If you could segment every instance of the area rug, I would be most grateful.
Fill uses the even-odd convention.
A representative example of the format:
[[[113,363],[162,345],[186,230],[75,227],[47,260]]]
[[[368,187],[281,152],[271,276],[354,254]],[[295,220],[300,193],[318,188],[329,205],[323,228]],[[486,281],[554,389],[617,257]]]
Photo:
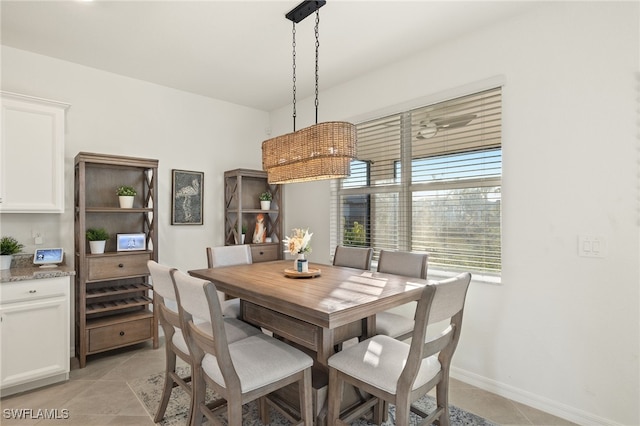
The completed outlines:
[[[164,379],[164,373],[160,372],[146,378],[136,379],[128,382],[129,386],[142,403],[149,415],[153,418],[158,407],[161,396]],[[164,426],[185,426],[190,397],[179,387],[174,388],[163,421],[158,424]],[[498,426],[483,418],[463,410],[454,406],[450,406],[450,413],[451,425],[456,426]],[[259,419],[257,404],[253,402],[243,406],[243,426],[257,426],[262,425]],[[271,425],[280,425],[284,426],[291,424],[282,415],[274,410],[271,410]],[[434,399],[428,395],[416,402],[416,405],[428,411],[432,410],[435,405]],[[386,426],[395,425],[395,407],[391,405],[389,411],[389,421],[382,424]],[[177,371],[183,377],[189,375],[189,367],[178,367]],[[374,424],[363,420],[352,422],[352,426],[368,426]],[[419,425],[419,417],[412,415],[409,426]],[[223,413],[220,417],[222,424],[227,424]],[[208,400],[215,398],[214,393],[208,394]]]

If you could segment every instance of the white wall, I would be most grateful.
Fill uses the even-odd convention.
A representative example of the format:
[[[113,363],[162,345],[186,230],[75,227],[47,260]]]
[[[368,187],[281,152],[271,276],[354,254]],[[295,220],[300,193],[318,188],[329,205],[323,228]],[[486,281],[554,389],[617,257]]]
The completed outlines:
[[[73,264],[74,242],[73,188],[74,184],[74,157],[81,151],[159,159],[158,190],[159,261],[185,270],[206,267],[206,246],[223,244],[223,206],[224,200],[223,171],[237,168],[261,169],[261,151],[256,149],[265,138],[264,129],[268,127],[268,116],[265,112],[175,90],[43,56],[2,46],[2,90],[71,103],[66,118],[65,161],[65,212],[61,214],[0,214],[0,234],[13,236],[25,245],[24,253],[35,250],[32,229],[44,233],[44,247],[64,247],[68,264]],[[171,225],[171,169],[191,170],[204,172],[204,206],[203,225]],[[71,323],[72,343],[76,331]]]
[[[266,137],[264,129],[268,127],[269,117],[265,112],[175,90],[43,56],[2,46],[2,90],[71,103],[66,117],[65,178],[65,214],[1,214],[1,232],[15,237],[26,245],[25,251],[29,252],[35,248],[30,229],[36,228],[44,232],[46,246],[63,246],[68,255],[73,253],[73,202],[74,156],[81,151],[159,159],[159,187],[159,260],[187,269],[206,266],[205,246],[223,244],[223,171],[237,168],[261,168],[260,144]],[[204,225],[171,225],[171,169],[204,171]],[[71,255],[66,260],[73,262]]]
[[[320,94],[320,120],[372,118],[389,105],[411,104],[423,97],[432,99],[494,76],[503,75],[503,269],[501,286],[474,282],[468,294],[462,339],[454,359],[455,377],[583,424],[640,424],[639,361],[639,214],[638,169],[639,159],[637,83],[639,48],[638,2],[547,3],[520,17],[424,52]],[[330,253],[329,238],[318,231],[329,229],[329,187],[327,182],[288,185],[285,229],[309,226],[314,233],[312,261],[328,261]],[[608,255],[602,260],[577,256],[578,235],[603,235],[608,243]],[[290,107],[272,113],[273,135],[291,130]],[[301,101],[297,107],[299,127],[311,124],[313,109],[310,99]]]

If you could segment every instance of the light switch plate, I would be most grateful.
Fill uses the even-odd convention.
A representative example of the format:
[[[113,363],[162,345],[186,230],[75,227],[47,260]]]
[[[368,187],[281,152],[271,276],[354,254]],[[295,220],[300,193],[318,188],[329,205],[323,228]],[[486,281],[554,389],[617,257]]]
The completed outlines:
[[[578,255],[582,257],[586,257],[601,258],[606,257],[608,250],[607,243],[605,238],[601,236],[583,235],[578,235]]]

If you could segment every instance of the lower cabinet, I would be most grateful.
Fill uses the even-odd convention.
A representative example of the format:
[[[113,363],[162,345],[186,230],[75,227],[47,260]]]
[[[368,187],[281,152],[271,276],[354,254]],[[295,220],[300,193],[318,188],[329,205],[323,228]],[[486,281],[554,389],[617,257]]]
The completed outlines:
[[[0,396],[5,396],[68,379],[70,367],[70,276],[49,278],[0,283],[0,338],[2,350],[0,354]]]

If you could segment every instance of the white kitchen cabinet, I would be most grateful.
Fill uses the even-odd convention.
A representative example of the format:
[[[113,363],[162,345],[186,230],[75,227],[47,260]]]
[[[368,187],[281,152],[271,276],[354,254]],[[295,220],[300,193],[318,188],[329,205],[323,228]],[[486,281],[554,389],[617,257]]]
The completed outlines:
[[[69,105],[64,103],[1,91],[2,105],[2,132],[0,152],[0,213],[62,213],[64,209],[64,158],[65,112]]]
[[[4,396],[68,379],[70,367],[70,276],[37,279],[13,282],[0,283],[0,395]]]

